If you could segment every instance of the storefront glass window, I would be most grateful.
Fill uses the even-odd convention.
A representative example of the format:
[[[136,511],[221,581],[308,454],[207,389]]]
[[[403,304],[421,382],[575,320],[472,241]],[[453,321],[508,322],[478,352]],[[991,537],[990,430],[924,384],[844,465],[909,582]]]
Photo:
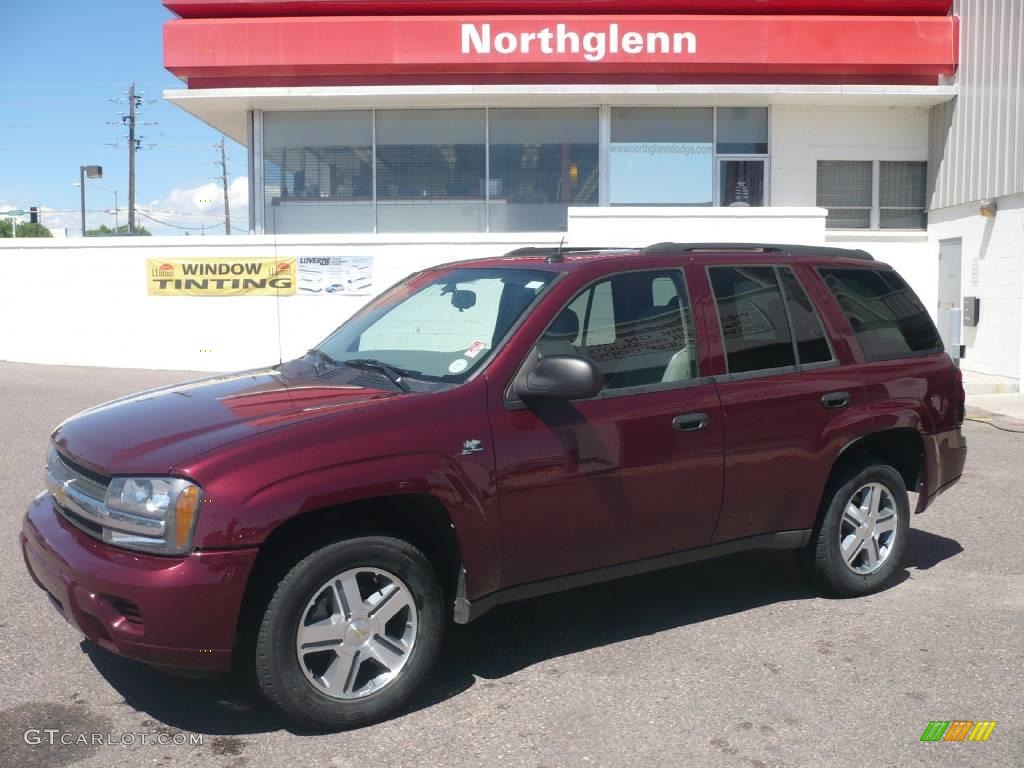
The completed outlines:
[[[495,232],[526,231],[564,231],[567,227],[569,206],[597,206],[599,199],[599,126],[597,109],[492,109],[490,113],[490,230]]]
[[[718,119],[717,136],[717,153],[722,154],[768,154],[768,108],[730,108],[722,107],[717,110]]]
[[[557,232],[567,230],[569,208],[603,205],[691,206],[763,206],[769,203],[768,108],[628,107],[603,111],[596,108],[516,108],[368,110],[264,113],[263,118],[264,232],[275,233]],[[893,164],[885,170],[893,191],[882,211],[883,226],[903,226],[922,217],[916,164]],[[861,215],[858,202],[840,202],[830,216],[829,224]],[[819,189],[844,200],[850,196],[846,180],[820,182]],[[855,164],[831,164],[830,171],[848,173]],[[868,201],[866,217],[878,215]],[[600,171],[607,172],[607,184],[601,185]]]
[[[341,112],[287,112],[266,114],[264,118],[264,172],[265,232],[288,233],[370,232],[374,229],[372,194],[372,113],[368,111],[345,111]]]
[[[714,134],[714,110],[710,108],[623,108],[612,110],[609,169],[610,175],[610,204],[615,205],[658,205],[709,206],[713,204],[714,176],[713,138]]]
[[[377,224],[379,232],[483,232],[486,227],[485,193],[486,121],[485,110],[397,110],[376,112]]]

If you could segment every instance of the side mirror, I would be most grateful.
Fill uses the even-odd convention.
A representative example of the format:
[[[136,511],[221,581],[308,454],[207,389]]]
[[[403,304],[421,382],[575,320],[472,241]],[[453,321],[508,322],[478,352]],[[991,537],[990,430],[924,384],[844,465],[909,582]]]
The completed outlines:
[[[555,355],[541,358],[533,368],[518,378],[514,387],[516,395],[524,401],[540,398],[571,400],[587,399],[596,396],[604,389],[605,383],[603,375],[592,361],[584,357],[572,355]]]

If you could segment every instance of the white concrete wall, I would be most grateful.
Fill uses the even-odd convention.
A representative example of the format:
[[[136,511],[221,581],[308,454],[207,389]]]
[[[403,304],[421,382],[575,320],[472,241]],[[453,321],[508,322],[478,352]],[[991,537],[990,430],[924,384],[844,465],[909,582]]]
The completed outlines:
[[[422,236],[404,241],[397,237],[294,236],[270,237],[167,237],[54,241],[6,240],[0,246],[0,360],[55,364],[190,370],[237,370],[278,361],[278,308],[280,312],[281,346],[284,359],[294,358],[321,340],[368,301],[367,297],[322,296],[262,297],[148,297],[145,264],[147,258],[359,255],[375,256],[374,288],[378,293],[417,269],[450,261],[498,255],[525,245],[552,245],[552,234],[491,236]]]
[[[967,348],[967,356],[962,362],[963,371],[991,377],[993,385],[1020,391],[1024,382],[1024,193],[995,199],[998,209],[995,218],[985,218],[979,215],[979,204],[975,203],[933,211],[929,214],[929,247],[936,259],[940,241],[957,238],[962,240],[962,272],[961,295],[980,297],[980,320],[977,328],[964,328],[963,341]]]
[[[789,106],[776,104],[771,108],[771,206],[816,206],[817,162],[823,160],[866,161],[873,160],[896,161],[928,161],[929,109],[925,107],[864,107]]]
[[[766,207],[762,208],[727,207],[721,208],[616,207],[612,208],[570,208],[567,242],[574,245],[644,246],[659,242],[757,242],[807,244],[824,244],[826,236],[825,223],[827,210],[815,207],[795,208]]]
[[[500,254],[525,245],[556,245],[560,237],[549,233],[513,235],[363,236],[280,236],[238,237],[111,239],[52,241],[8,240],[0,244],[0,324],[0,360],[58,364],[229,371],[278,361],[278,314],[280,310],[281,352],[285,360],[298,355],[327,335],[368,301],[367,297],[321,296],[208,298],[147,296],[145,259],[215,256],[276,256],[371,255],[375,257],[374,291],[380,292],[413,271],[440,263]],[[835,233],[824,230],[824,209],[636,209],[571,209],[567,245],[644,245],[660,241],[789,242],[863,248],[900,269],[930,307],[935,307],[935,256],[924,233]]]

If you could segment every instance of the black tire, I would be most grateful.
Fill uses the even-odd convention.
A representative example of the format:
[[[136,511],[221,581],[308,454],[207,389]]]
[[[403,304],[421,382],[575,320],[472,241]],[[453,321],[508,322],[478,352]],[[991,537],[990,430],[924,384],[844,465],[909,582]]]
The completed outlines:
[[[330,544],[310,554],[293,567],[278,585],[264,613],[255,641],[255,668],[258,685],[267,701],[296,725],[313,730],[341,730],[363,726],[392,716],[420,687],[434,666],[441,646],[445,620],[443,591],[434,569],[422,553],[406,541],[382,536],[370,536],[344,540]],[[407,586],[417,610],[415,640],[408,659],[395,678],[379,690],[359,699],[340,699],[329,696],[313,685],[302,669],[296,649],[296,633],[309,603],[325,583],[347,570],[359,567],[380,569],[396,576]]]
[[[885,587],[899,568],[906,548],[910,514],[906,486],[899,472],[887,465],[868,460],[838,473],[831,481],[823,497],[823,514],[821,522],[804,555],[806,569],[819,588],[825,593],[839,597],[853,597],[873,593]],[[840,540],[845,509],[859,490],[872,482],[883,486],[892,500],[896,519],[895,535],[887,555],[876,569],[868,573],[858,573],[844,561]],[[867,552],[853,562],[864,565]],[[850,524],[846,523],[846,530],[850,530]]]

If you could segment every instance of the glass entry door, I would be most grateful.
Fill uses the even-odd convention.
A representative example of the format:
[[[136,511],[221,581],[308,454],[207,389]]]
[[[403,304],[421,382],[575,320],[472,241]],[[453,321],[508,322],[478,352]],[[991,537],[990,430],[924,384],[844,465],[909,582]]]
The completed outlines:
[[[766,205],[765,192],[766,163],[765,159],[737,158],[719,159],[719,196],[718,205],[726,207],[760,207]]]

